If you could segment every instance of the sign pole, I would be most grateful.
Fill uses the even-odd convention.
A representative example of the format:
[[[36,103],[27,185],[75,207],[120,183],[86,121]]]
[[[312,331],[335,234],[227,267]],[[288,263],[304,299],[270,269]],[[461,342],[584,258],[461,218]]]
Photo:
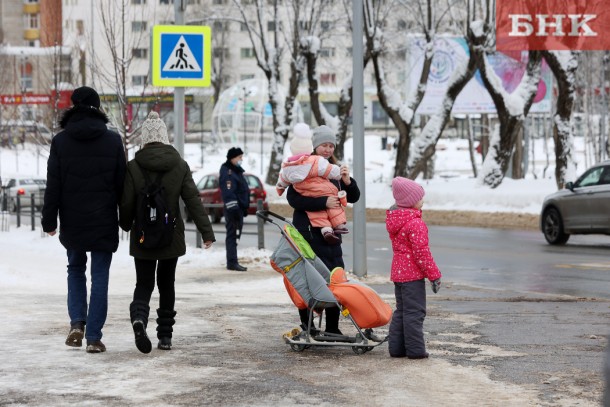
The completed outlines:
[[[175,87],[174,98],[174,145],[181,157],[184,157],[184,134],[185,112],[185,87]],[[185,0],[174,0],[175,16],[175,25],[180,26],[184,24]]]
[[[363,69],[363,0],[354,0],[352,4],[353,22],[352,38],[353,42],[353,80],[353,91],[352,124],[353,135],[354,177],[358,183],[361,193],[361,199],[353,205],[353,221],[354,233],[353,244],[354,262],[353,269],[357,277],[367,276],[366,235],[366,210],[365,173],[364,164],[365,160],[364,141],[364,106]]]

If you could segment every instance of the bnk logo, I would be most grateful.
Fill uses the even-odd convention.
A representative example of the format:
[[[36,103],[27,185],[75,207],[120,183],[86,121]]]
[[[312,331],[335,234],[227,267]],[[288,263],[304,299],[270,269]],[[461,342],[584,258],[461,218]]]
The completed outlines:
[[[610,1],[606,0],[497,0],[496,7],[496,49],[502,51],[531,50],[610,50]]]

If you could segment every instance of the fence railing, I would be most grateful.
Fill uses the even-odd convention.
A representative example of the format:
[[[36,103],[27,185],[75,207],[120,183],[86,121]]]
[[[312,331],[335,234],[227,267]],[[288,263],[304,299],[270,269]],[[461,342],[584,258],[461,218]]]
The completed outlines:
[[[256,231],[242,231],[242,234],[254,235],[258,235],[258,249],[265,249],[264,232],[264,220],[257,217],[257,227]],[[196,233],[196,247],[200,248],[203,247],[202,237],[196,228],[192,229],[188,228],[185,228],[185,231],[194,232]],[[259,198],[255,204],[251,204],[250,207],[254,207],[258,210],[263,210],[263,200]],[[212,209],[217,208],[221,208],[225,205],[221,204],[204,204],[203,205],[205,209],[210,208]]]
[[[10,222],[9,223],[11,211],[14,209],[16,217],[16,227],[21,227],[22,219],[23,215],[28,214],[31,221],[31,229],[33,232],[36,228],[37,220],[40,216],[36,210],[36,194],[33,193],[28,197],[17,194],[15,198],[14,208],[9,206],[9,196],[6,189],[2,189],[0,196],[0,227],[2,231],[8,231]],[[29,213],[25,211],[22,205],[22,199],[30,199]]]
[[[10,213],[8,205],[8,196],[3,190],[0,196],[0,231],[8,231],[10,222]],[[264,228],[264,220],[257,217],[257,226],[256,231],[242,231],[242,234],[254,235],[258,235],[258,249],[265,249]],[[36,200],[34,192],[29,198],[31,204],[29,212],[31,223],[31,230],[35,231],[40,215],[36,210]],[[21,196],[17,195],[15,199],[15,205],[16,227],[21,227],[22,212],[24,212],[21,203]],[[196,247],[201,248],[203,245],[202,236],[196,228],[189,228],[185,227],[185,231],[196,233]],[[258,199],[256,203],[249,206],[263,211],[263,199]],[[204,204],[203,205],[205,209],[223,208],[223,204]],[[121,239],[129,239],[129,233],[127,232],[121,232]]]

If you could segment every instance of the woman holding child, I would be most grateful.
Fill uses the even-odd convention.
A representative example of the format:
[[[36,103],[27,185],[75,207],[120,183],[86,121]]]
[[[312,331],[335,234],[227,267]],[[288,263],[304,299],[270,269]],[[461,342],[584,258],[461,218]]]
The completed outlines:
[[[313,227],[306,212],[323,211],[340,208],[341,204],[337,195],[313,197],[309,197],[298,193],[292,185],[287,190],[287,199],[290,206],[294,208],[293,219],[293,224],[308,242],[315,253],[331,271],[336,267],[344,267],[344,262],[342,257],[341,236],[337,233],[337,239],[330,240],[324,238],[320,227]],[[314,130],[312,139],[313,155],[319,155],[326,159],[332,164],[339,165],[333,154],[336,146],[336,132],[324,124]],[[329,180],[341,191],[346,191],[347,202],[352,203],[357,202],[360,196],[360,191],[354,179],[350,177],[348,165],[340,164],[340,180]],[[338,327],[339,321],[339,311],[338,307],[326,308],[326,332],[337,334],[342,334]],[[299,310],[300,320],[306,330],[308,323],[308,309]]]

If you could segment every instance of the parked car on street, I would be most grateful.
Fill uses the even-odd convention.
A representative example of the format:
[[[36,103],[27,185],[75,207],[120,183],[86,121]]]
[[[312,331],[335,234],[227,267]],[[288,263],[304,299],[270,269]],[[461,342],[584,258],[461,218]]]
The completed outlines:
[[[542,207],[540,221],[540,227],[543,234],[548,243],[554,245],[566,244],[571,234],[601,234],[610,235],[610,160],[592,166],[574,182],[566,183],[565,188],[550,195],[545,198]]]
[[[219,173],[204,175],[197,183],[197,187],[199,191],[200,200],[204,205],[211,204],[223,205],[221,191],[219,185]],[[268,210],[267,194],[261,181],[257,176],[249,173],[244,173],[250,189],[250,207],[247,213],[252,215],[256,213],[256,204],[258,199],[263,199],[263,209]],[[213,223],[218,223],[223,215],[223,207],[207,208]]]
[[[11,176],[3,176],[2,180],[3,184],[2,187],[6,195],[7,209],[12,212],[16,212],[17,208],[17,197],[19,197],[20,205],[21,208],[30,208],[31,204],[31,195],[34,194],[35,203],[35,209],[39,210],[42,208],[44,200],[44,195],[46,188],[46,179],[39,176],[17,175]]]

